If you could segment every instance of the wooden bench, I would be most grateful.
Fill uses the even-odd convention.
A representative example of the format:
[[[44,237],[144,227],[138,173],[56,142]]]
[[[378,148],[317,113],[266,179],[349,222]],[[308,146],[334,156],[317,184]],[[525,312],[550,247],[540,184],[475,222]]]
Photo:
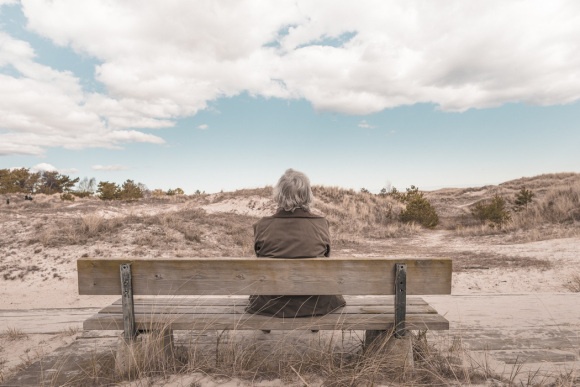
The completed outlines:
[[[395,335],[403,336],[407,330],[449,330],[449,322],[421,298],[406,295],[451,294],[452,263],[450,259],[333,258],[285,259],[255,258],[103,259],[80,258],[77,263],[79,295],[122,295],[120,299],[84,322],[84,330],[123,330],[125,339],[133,340],[139,332],[154,330],[161,324],[171,337],[173,330],[366,330],[366,343],[382,332],[395,328]],[[325,316],[285,319],[244,313],[249,294],[290,295],[324,295],[343,294],[347,302],[347,306]]]

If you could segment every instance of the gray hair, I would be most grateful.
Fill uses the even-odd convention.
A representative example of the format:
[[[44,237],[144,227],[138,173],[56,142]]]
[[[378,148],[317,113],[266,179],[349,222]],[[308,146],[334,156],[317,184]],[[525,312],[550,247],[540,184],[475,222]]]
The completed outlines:
[[[300,208],[309,212],[309,207],[313,199],[309,178],[303,173],[289,168],[280,178],[274,189],[273,194],[274,199],[278,206],[286,211],[294,212],[295,209]]]

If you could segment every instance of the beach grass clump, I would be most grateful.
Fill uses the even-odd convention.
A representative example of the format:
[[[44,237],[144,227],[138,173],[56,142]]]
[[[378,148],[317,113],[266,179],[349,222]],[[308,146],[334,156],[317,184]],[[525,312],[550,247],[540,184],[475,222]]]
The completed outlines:
[[[580,293],[580,273],[572,273],[568,278],[565,284],[564,285],[565,288],[571,292],[573,292]]]
[[[0,334],[0,338],[1,337],[8,341],[12,341],[23,340],[28,338],[28,334],[25,333],[22,329],[15,327],[8,327]]]
[[[285,385],[322,385],[343,386],[366,385],[470,385],[484,382],[490,378],[502,380],[494,371],[470,360],[468,351],[461,345],[432,345],[427,342],[426,333],[410,334],[409,340],[413,348],[412,363],[408,363],[409,354],[394,350],[392,345],[385,344],[397,340],[386,334],[381,341],[370,347],[363,348],[362,331],[328,331],[324,334],[307,331],[274,332],[266,341],[262,332],[226,331],[189,332],[180,334],[176,342],[170,346],[163,334],[145,334],[132,344],[120,343],[116,351],[91,355],[79,364],[82,371],[70,376],[68,383],[72,385],[92,385],[130,383],[137,385],[161,385],[169,380],[200,380],[209,378],[215,382],[225,382],[238,379],[238,383],[251,385],[275,380]],[[62,378],[53,382],[63,383]]]
[[[405,208],[404,204],[387,195],[375,195],[367,191],[357,192],[351,189],[345,189],[337,187],[313,186],[313,193],[315,197],[314,208],[325,214],[330,224],[331,234],[333,238],[333,243],[340,245],[354,243],[365,238],[379,239],[400,237],[411,235],[417,232],[418,228],[410,224],[401,223],[400,214]]]
[[[470,206],[470,211],[474,219],[478,220],[480,224],[458,224],[450,226],[458,236],[478,236],[498,234],[509,234],[510,241],[517,242],[529,242],[554,238],[574,237],[580,235],[580,182],[575,174],[571,176],[565,176],[567,184],[558,184],[549,176],[542,179],[533,179],[526,182],[526,189],[522,188],[514,194],[514,198],[510,198],[506,193],[501,194],[497,193],[490,199],[485,199],[477,202]],[[513,186],[504,184],[500,187],[505,190],[508,186],[511,190]],[[552,185],[547,185],[546,181],[551,181]],[[523,191],[526,197],[522,199]]]

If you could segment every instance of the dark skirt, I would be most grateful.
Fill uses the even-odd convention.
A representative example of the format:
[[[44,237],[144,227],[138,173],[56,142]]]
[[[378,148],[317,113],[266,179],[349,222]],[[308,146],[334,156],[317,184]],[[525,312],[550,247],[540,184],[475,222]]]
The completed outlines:
[[[284,318],[307,317],[321,315],[325,315],[338,309],[346,305],[344,297],[336,295],[306,296],[277,296],[260,295],[256,296],[250,296],[249,303],[245,310],[250,313]]]

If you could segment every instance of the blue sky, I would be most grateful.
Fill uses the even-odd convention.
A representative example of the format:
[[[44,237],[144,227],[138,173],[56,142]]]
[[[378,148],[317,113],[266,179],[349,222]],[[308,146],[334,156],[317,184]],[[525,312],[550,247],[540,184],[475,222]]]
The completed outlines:
[[[393,2],[363,1],[355,7],[343,2],[257,1],[238,2],[130,1],[0,1],[0,168],[54,169],[75,177],[94,177],[99,181],[137,180],[152,189],[182,187],[188,194],[198,190],[209,192],[273,185],[287,167],[307,172],[313,183],[377,191],[390,184],[402,190],[412,184],[424,189],[492,184],[516,178],[554,172],[580,172],[580,4],[570,1],[538,2],[494,1]]]

